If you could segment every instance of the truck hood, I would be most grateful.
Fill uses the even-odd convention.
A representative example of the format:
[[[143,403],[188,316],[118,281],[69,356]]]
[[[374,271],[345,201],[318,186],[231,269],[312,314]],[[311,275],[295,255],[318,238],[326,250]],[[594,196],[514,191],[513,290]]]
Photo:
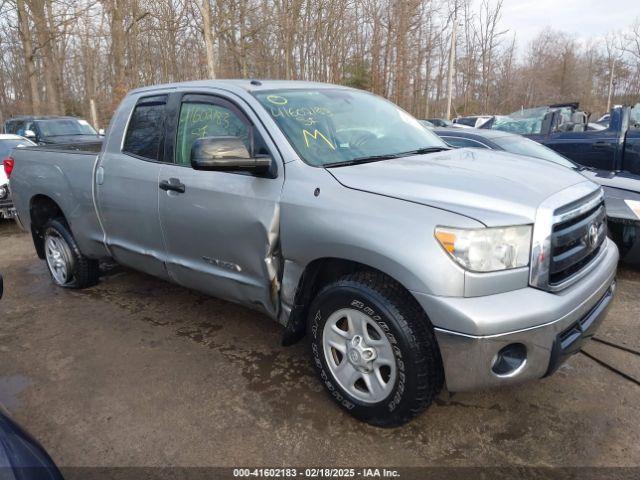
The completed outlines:
[[[448,151],[343,167],[329,168],[329,172],[345,187],[426,205],[461,214],[479,221],[488,226],[496,226],[529,223],[534,221],[537,208],[543,200],[555,193],[578,183],[585,182],[585,178],[567,167],[505,152],[475,149],[458,149]]]

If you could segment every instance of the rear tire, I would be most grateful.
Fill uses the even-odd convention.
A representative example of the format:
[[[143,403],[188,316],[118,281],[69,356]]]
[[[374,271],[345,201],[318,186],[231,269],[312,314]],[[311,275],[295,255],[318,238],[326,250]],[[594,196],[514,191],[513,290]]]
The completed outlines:
[[[443,386],[444,374],[439,350],[428,317],[413,297],[399,284],[381,273],[364,271],[352,274],[324,287],[311,304],[308,329],[314,366],[322,382],[334,400],[352,415],[370,424],[383,427],[392,427],[404,424],[426,409]]]
[[[99,261],[87,258],[80,251],[65,221],[60,219],[52,219],[44,226],[44,244],[45,258],[49,272],[55,284],[65,288],[80,289],[95,285],[99,278]]]

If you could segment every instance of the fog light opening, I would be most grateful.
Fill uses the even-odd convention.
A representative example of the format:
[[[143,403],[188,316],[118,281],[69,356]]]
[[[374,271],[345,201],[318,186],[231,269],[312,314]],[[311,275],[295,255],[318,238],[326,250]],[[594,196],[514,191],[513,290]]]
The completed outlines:
[[[501,377],[515,375],[524,365],[526,361],[527,351],[525,344],[520,343],[513,343],[502,348],[496,355],[493,360],[491,369],[494,374]]]

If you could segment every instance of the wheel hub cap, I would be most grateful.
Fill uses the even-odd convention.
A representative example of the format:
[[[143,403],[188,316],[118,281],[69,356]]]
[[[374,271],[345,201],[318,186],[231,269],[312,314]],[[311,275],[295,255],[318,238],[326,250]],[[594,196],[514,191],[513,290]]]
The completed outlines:
[[[369,372],[373,371],[373,362],[377,356],[375,348],[367,346],[361,336],[355,335],[347,345],[347,356],[350,363],[358,370],[362,372]]]
[[[45,254],[48,266],[54,279],[58,284],[62,285],[66,284],[70,280],[72,268],[71,267],[71,255],[66,244],[61,237],[51,235],[47,235],[45,242]]]
[[[389,340],[380,327],[372,318],[358,310],[348,308],[336,311],[328,318],[323,331],[323,343],[325,358],[331,372],[337,383],[351,395],[363,403],[376,403],[385,399],[391,392],[395,383],[397,366],[394,353]]]

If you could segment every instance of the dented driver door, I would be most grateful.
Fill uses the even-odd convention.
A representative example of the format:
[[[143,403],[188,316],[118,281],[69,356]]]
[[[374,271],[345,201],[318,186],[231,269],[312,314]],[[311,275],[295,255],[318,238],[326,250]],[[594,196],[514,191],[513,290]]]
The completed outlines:
[[[173,140],[168,144],[166,155],[175,159],[173,164],[163,164],[159,178],[159,213],[167,254],[167,267],[169,274],[177,283],[217,297],[253,306],[271,315],[278,314],[279,242],[279,201],[284,177],[280,161],[274,157],[276,178],[234,172],[193,170],[190,165],[190,151],[194,140],[206,136],[237,136],[248,140],[251,136],[260,153],[272,153],[261,132],[237,105],[221,97],[197,94],[174,94],[170,100],[170,109],[175,119],[168,128],[174,132],[166,136]]]

